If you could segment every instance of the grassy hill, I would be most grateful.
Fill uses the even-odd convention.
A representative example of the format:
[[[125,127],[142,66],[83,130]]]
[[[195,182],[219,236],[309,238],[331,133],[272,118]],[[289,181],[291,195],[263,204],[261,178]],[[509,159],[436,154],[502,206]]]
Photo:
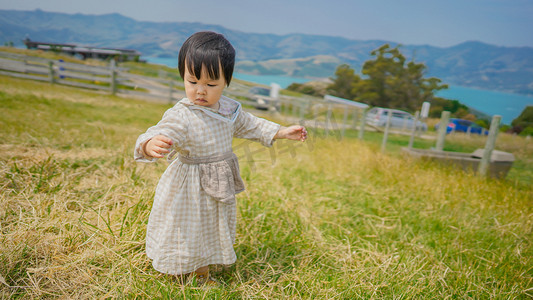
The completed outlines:
[[[379,152],[380,135],[367,133],[364,142],[350,137],[342,140],[312,132],[307,143],[277,142],[274,150],[276,162],[272,163],[271,152],[254,143],[254,163],[241,158],[241,172],[248,190],[238,195],[237,264],[215,268],[214,276],[224,285],[209,290],[179,284],[174,277],[160,274],[152,268],[144,253],[144,237],[155,186],[167,164],[162,161],[155,164],[143,164],[132,161],[133,144],[138,135],[159,120],[168,105],[114,97],[93,92],[0,76],[0,208],[0,298],[205,298],[230,299],[253,298],[281,299],[430,298],[528,298],[532,296],[533,247],[532,242],[533,189],[530,184],[533,167],[533,144],[520,137],[500,135],[497,148],[513,152],[517,157],[517,165],[506,180],[488,179],[434,164],[410,160],[400,155],[397,149],[407,141],[394,135],[386,155]],[[459,138],[446,140],[448,149],[468,149],[479,146],[483,140]],[[241,141],[236,140],[237,155],[242,156]]]

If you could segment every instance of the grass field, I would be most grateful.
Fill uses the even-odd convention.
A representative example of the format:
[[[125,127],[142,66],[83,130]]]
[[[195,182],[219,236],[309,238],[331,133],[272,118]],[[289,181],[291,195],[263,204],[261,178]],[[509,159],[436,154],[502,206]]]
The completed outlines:
[[[94,298],[231,299],[251,298],[266,299],[457,299],[530,299],[533,295],[533,189],[531,185],[533,165],[533,142],[517,137],[500,135],[497,148],[515,153],[517,163],[505,181],[483,178],[447,167],[403,157],[398,149],[408,141],[405,137],[393,135],[386,154],[380,153],[380,134],[367,132],[366,140],[326,138],[315,132],[305,144],[279,141],[272,152],[253,143],[254,162],[241,158],[241,172],[248,190],[238,195],[237,261],[233,266],[214,267],[214,277],[223,282],[220,287],[211,289],[179,284],[174,277],[161,274],[154,270],[144,253],[144,236],[155,186],[166,165],[163,161],[153,164],[135,163],[132,158],[132,149],[137,136],[160,119],[168,105],[127,99],[43,83],[0,77],[0,298],[26,299],[47,298]],[[483,145],[483,139],[451,136],[445,146],[450,150],[471,150]],[[429,148],[433,142],[418,139],[415,146]],[[242,140],[235,140],[237,155],[243,156]]]

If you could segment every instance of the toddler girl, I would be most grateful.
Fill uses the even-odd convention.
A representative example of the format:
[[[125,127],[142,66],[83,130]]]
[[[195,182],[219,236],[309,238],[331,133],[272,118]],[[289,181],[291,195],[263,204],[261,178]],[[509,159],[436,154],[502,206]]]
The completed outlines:
[[[157,186],[153,205],[148,222],[146,240],[146,251],[156,270],[170,274],[186,274],[194,272],[199,280],[208,283],[214,282],[209,276],[209,264],[233,264],[236,259],[234,248],[236,225],[236,207],[235,194],[244,190],[244,185],[240,176],[237,159],[231,148],[233,137],[249,139],[260,142],[265,146],[271,146],[275,139],[288,139],[304,141],[307,137],[306,129],[301,126],[282,127],[275,123],[254,116],[242,110],[240,103],[222,95],[224,88],[230,84],[234,67],[235,51],[231,44],[220,34],[212,32],[197,32],[187,39],[179,51],[178,66],[180,74],[184,81],[186,97],[164,113],[161,120],[137,139],[134,154],[135,161],[152,162],[167,155],[170,162],[176,153],[178,157],[172,161],[162,176]]]

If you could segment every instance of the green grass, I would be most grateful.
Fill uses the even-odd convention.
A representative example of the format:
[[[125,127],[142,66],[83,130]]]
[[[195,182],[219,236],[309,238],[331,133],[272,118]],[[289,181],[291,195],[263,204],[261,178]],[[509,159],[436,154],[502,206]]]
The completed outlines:
[[[155,64],[144,63],[134,62],[124,62],[120,63],[120,67],[127,68],[129,73],[153,77],[163,77],[168,79],[170,78],[179,81],[183,81],[180,76],[177,68],[171,68],[166,66]]]
[[[498,148],[515,153],[518,163],[505,181],[485,178],[429,162],[412,160],[401,155],[399,149],[408,143],[408,137],[393,135],[385,153],[380,153],[381,134],[366,132],[364,141],[356,140],[357,132],[348,132],[344,140],[313,131],[306,144],[277,141],[273,153],[257,144],[249,145],[255,153],[254,163],[241,159],[241,172],[248,190],[238,195],[237,262],[230,267],[215,266],[213,275],[224,284],[214,289],[198,288],[191,284],[181,285],[175,278],[154,271],[144,253],[144,237],[155,186],[166,165],[163,161],[153,164],[135,163],[132,159],[133,144],[138,135],[159,120],[168,105],[121,98],[42,83],[0,77],[0,150],[0,298],[26,299],[39,298],[190,298],[223,299],[261,298],[272,299],[441,299],[445,298],[504,299],[529,299],[533,294],[532,200],[533,189],[526,181],[531,179],[532,145],[522,138],[500,135]],[[483,144],[483,139],[450,136],[447,140],[447,148],[469,151]],[[434,142],[417,139],[415,147],[431,147]],[[243,156],[241,141],[235,140],[237,156]]]

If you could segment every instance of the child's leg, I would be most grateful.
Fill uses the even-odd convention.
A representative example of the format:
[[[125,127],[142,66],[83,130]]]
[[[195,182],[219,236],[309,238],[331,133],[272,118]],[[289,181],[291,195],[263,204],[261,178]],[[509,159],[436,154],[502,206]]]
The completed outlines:
[[[202,284],[215,285],[218,283],[213,279],[210,277],[209,272],[209,266],[205,266],[200,268],[199,268],[194,272],[196,275],[197,280]]]
[[[209,267],[207,266],[202,267],[198,268],[195,272],[197,274],[202,274],[208,272],[209,272]]]

